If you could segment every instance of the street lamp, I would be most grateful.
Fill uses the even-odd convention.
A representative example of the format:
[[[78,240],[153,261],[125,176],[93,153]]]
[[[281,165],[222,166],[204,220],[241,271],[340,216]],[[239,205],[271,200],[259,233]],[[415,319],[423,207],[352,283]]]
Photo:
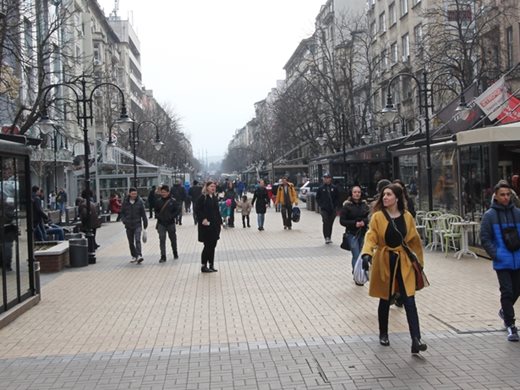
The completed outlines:
[[[389,81],[387,88],[387,102],[382,111],[383,114],[390,114],[391,118],[390,122],[393,122],[398,112],[393,103],[391,88],[393,81],[402,76],[407,76],[413,79],[417,84],[419,91],[419,109],[423,111],[425,125],[426,149],[426,167],[427,175],[428,197],[428,205],[429,211],[433,211],[433,186],[431,158],[430,120],[429,115],[429,109],[433,107],[433,100],[432,89],[428,87],[428,81],[427,72],[423,70],[422,77],[422,83],[413,73],[403,72],[396,75]],[[461,86],[460,104],[455,111],[461,111],[466,109],[467,105],[466,105],[462,81],[458,77],[457,79]],[[450,74],[444,73],[437,76],[434,81],[441,76],[447,75],[454,76]],[[428,98],[428,94],[430,94],[430,101]]]
[[[128,128],[119,126],[121,132],[125,133],[129,128],[130,132],[133,156],[133,178],[134,186],[137,190],[138,185],[137,178],[137,157],[136,152],[137,144],[139,141],[139,130],[142,125],[149,124],[153,125],[155,127],[156,133],[155,139],[152,139],[152,143],[157,151],[161,151],[160,150],[164,144],[161,140],[159,134],[159,130],[157,124],[152,121],[146,120],[136,124],[136,122],[132,122],[132,125]],[[112,139],[112,125],[109,130],[109,136],[107,144],[108,147],[112,147],[114,143]]]
[[[99,88],[103,86],[111,86],[116,88],[120,94],[121,98],[121,112],[120,117],[117,121],[120,127],[128,129],[134,121],[128,117],[125,102],[124,94],[120,87],[115,84],[108,82],[103,82],[95,85],[89,94],[87,94],[87,82],[84,74],[79,77],[68,82],[58,83],[49,85],[43,88],[43,108],[40,114],[39,127],[44,134],[48,134],[56,124],[49,118],[46,104],[48,95],[51,90],[61,86],[69,88],[74,94],[76,101],[76,113],[78,123],[83,131],[84,158],[86,205],[86,236],[88,244],[89,259],[89,263],[93,265],[96,261],[95,252],[95,246],[91,223],[90,196],[91,192],[90,185],[89,156],[90,152],[88,134],[88,123],[92,124],[94,119],[93,108],[93,100],[94,92]]]

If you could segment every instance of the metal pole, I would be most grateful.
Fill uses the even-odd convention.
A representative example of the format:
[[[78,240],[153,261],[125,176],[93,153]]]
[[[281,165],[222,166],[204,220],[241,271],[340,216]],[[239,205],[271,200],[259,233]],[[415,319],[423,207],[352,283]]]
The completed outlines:
[[[89,264],[96,264],[95,247],[95,241],[91,221],[90,197],[91,193],[90,184],[89,157],[90,147],[89,149],[88,128],[88,109],[87,103],[92,104],[87,98],[86,91],[86,81],[84,76],[80,78],[82,93],[82,97],[77,100],[78,108],[81,102],[82,105],[83,113],[82,117],[83,121],[82,128],[83,126],[84,144],[84,158],[86,205],[86,235],[88,246],[88,260]]]
[[[132,125],[132,135],[131,135],[133,147],[133,178],[134,186],[137,190],[137,170],[136,149],[136,134],[138,130],[139,126],[136,127],[135,122],[133,122]]]
[[[347,186],[347,174],[346,153],[346,134],[347,126],[346,119],[344,114],[342,114],[342,133],[343,137],[342,143],[343,163],[342,167],[344,179],[344,189],[346,192]]]
[[[428,108],[429,110],[428,97],[428,91],[427,72],[423,72],[423,92],[424,106],[425,125],[426,147],[426,166],[427,174],[428,196],[428,207],[429,211],[433,211],[433,198],[432,167],[431,163],[430,132],[430,126]]]
[[[54,192],[56,197],[57,195],[57,187],[58,189],[57,180],[57,135],[58,133],[56,129],[54,131],[54,177]]]

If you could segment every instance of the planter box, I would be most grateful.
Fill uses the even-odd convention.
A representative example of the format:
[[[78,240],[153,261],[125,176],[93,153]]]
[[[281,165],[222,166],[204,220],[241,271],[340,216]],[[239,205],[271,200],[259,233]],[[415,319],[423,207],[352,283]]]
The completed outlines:
[[[69,266],[69,241],[60,241],[56,242],[44,242],[35,244],[34,258],[40,262],[40,272],[45,273],[58,272],[62,270],[65,266]]]

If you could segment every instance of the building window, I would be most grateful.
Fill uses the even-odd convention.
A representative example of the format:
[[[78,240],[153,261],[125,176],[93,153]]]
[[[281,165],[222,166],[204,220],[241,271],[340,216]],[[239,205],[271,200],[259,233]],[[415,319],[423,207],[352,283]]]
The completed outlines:
[[[376,33],[376,23],[374,22],[373,21],[370,25],[370,32],[372,37],[375,37]]]
[[[386,70],[387,69],[389,64],[388,63],[388,56],[387,49],[384,49],[381,53],[381,68],[382,70]]]
[[[408,0],[400,0],[400,15],[401,17],[407,14],[408,12]]]
[[[396,24],[397,19],[396,12],[395,2],[394,2],[389,5],[389,11],[388,9],[389,15],[389,25],[390,27]]]
[[[506,35],[507,55],[507,67],[510,68],[513,66],[513,29],[512,27],[508,27],[506,31]]]
[[[414,27],[414,35],[415,51],[415,55],[420,58],[422,58],[423,54],[422,35],[422,25],[420,24]]]
[[[379,33],[382,33],[386,31],[386,19],[385,14],[383,11],[379,16]]]
[[[409,35],[408,33],[404,35],[403,35],[401,39],[402,48],[402,52],[403,58],[402,57],[403,62],[408,62],[409,60]]]
[[[397,44],[395,41],[393,44],[392,42],[390,49],[391,63],[394,64],[398,62],[398,49]]]

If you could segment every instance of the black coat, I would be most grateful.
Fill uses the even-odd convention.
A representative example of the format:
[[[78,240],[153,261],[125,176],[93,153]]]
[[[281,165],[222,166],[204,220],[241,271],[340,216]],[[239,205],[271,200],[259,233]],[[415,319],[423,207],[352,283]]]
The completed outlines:
[[[132,204],[128,195],[124,200],[122,206],[120,214],[121,219],[126,229],[135,229],[142,226],[145,230],[148,225],[148,221],[145,210],[144,203],[141,198],[137,197],[136,201]]]
[[[198,241],[205,243],[216,241],[220,238],[220,235],[222,220],[219,208],[218,196],[201,195],[197,201],[196,206],[196,213],[198,225]],[[203,225],[202,222],[205,218],[209,221],[209,226]]]
[[[161,198],[156,199],[155,208],[155,212],[158,223],[164,226],[175,225],[175,220],[177,216],[181,211],[180,207],[175,198],[170,197],[166,198],[159,197]],[[163,208],[165,202],[169,203]]]
[[[368,227],[369,204],[364,200],[359,201],[361,202],[354,202],[350,199],[345,201],[341,210],[340,217],[340,224],[345,227],[347,233],[355,234],[359,233],[364,234]],[[362,221],[366,224],[364,228],[356,228],[356,222]]]
[[[256,213],[259,214],[265,214],[266,212],[267,206],[270,202],[269,196],[267,191],[265,187],[261,188],[262,187],[259,187],[255,190],[252,201],[252,205],[255,206]]]
[[[339,204],[339,192],[337,188],[334,184],[326,185],[328,184],[324,184],[318,188],[316,195],[316,200],[321,210],[323,210],[329,213],[333,213],[337,208]]]

